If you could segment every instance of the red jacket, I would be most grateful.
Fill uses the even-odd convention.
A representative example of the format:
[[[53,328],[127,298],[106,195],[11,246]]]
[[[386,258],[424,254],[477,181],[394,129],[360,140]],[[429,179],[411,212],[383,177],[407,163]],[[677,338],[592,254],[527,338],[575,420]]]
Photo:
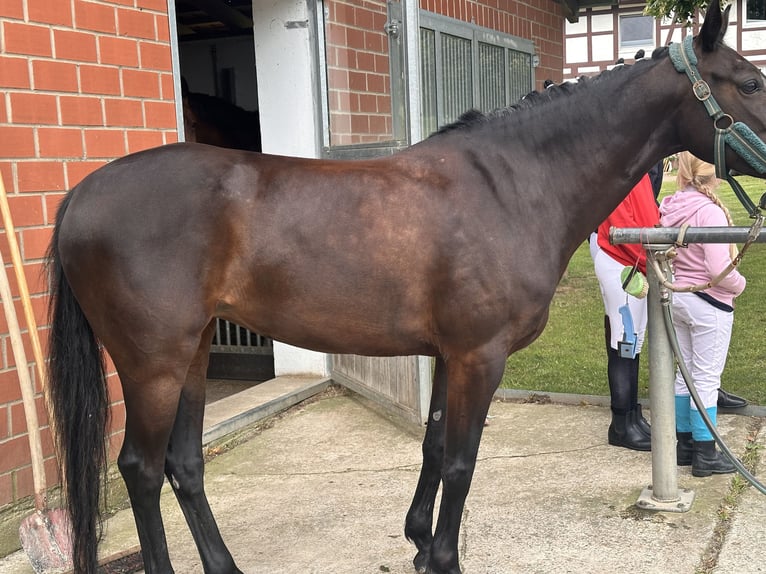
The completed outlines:
[[[641,244],[631,244],[611,245],[609,241],[609,229],[614,226],[619,228],[638,227],[655,227],[659,221],[659,213],[649,176],[645,175],[628,195],[598,228],[598,244],[600,248],[615,260],[627,266],[634,266],[638,261],[638,268],[642,273],[646,273],[646,254]]]

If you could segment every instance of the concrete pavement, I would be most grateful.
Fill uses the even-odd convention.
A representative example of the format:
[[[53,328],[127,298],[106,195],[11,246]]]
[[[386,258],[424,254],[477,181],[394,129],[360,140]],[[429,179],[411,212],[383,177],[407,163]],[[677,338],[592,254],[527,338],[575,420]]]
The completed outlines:
[[[634,506],[640,493],[651,482],[651,455],[606,445],[609,409],[589,404],[564,405],[497,401],[492,406],[464,516],[460,544],[463,574],[500,574],[525,573],[739,574],[766,572],[766,497],[749,487],[740,496],[732,488],[732,475],[699,479],[691,476],[689,467],[678,470],[679,487],[693,489],[696,495],[691,511],[683,514],[641,511]],[[206,489],[224,537],[240,569],[247,574],[375,574],[380,573],[411,574],[414,549],[403,536],[403,523],[419,474],[421,432],[397,424],[355,395],[329,393],[301,404],[265,423],[253,423],[239,434],[236,446],[211,459],[206,468]],[[171,492],[166,488],[162,502],[172,560],[177,574],[202,572],[198,555]],[[749,443],[764,444],[759,417],[724,415],[718,418],[721,430],[730,447],[741,455]],[[102,551],[110,555],[138,544],[130,510],[110,518]],[[22,552],[0,561],[0,572],[11,574],[31,573]]]

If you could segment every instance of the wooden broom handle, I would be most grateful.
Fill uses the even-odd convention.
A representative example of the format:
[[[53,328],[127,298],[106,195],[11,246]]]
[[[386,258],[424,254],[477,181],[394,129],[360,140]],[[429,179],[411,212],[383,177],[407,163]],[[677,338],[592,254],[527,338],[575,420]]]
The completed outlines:
[[[37,373],[43,390],[47,392],[47,375],[40,340],[22,261],[8,202],[7,195],[3,181],[0,176],[0,210],[9,245],[11,257],[27,326],[30,336]]]
[[[0,253],[0,296],[5,313],[20,385],[30,447],[36,510],[42,510],[47,506],[46,495],[46,484],[40,430],[34,396],[35,390],[30,375],[25,351],[5,265]],[[38,373],[44,389],[46,380],[42,353],[27,286],[14,229],[10,216],[10,212],[2,176],[0,176],[0,208],[8,241],[30,335]]]
[[[39,425],[34,395],[34,387],[30,376],[29,369],[9,283],[7,269],[0,253],[0,296],[5,313],[20,385],[30,447],[35,497],[35,504],[38,511],[45,508],[46,485]]]

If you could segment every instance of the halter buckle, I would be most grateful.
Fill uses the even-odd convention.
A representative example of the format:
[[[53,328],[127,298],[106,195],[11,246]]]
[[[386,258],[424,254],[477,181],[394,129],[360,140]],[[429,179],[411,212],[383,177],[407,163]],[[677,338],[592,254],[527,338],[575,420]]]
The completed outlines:
[[[693,83],[693,91],[695,96],[699,101],[703,102],[710,98],[711,92],[709,85],[704,80],[700,79]]]

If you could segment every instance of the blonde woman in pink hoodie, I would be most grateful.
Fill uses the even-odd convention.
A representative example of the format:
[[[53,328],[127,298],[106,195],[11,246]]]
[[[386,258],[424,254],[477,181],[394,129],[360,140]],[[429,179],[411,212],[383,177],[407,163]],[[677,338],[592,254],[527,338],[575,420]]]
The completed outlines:
[[[714,286],[703,291],[673,293],[672,315],[683,360],[692,376],[695,387],[711,421],[716,424],[718,391],[728,352],[732,329],[734,300],[745,288],[746,279],[735,269]],[[685,224],[695,227],[732,225],[729,213],[714,192],[720,182],[716,177],[714,166],[702,161],[688,152],[679,154],[678,191],[660,204],[660,225],[667,227],[678,227]],[[677,462],[679,466],[692,465],[692,475],[700,477],[734,472],[735,468],[731,462],[715,448],[715,443],[696,406],[691,400],[681,374],[677,370],[675,384],[676,425],[677,433]],[[735,245],[710,244],[690,244],[687,248],[679,249],[673,264],[674,283],[679,286],[703,284],[718,276],[730,263],[736,253]]]

